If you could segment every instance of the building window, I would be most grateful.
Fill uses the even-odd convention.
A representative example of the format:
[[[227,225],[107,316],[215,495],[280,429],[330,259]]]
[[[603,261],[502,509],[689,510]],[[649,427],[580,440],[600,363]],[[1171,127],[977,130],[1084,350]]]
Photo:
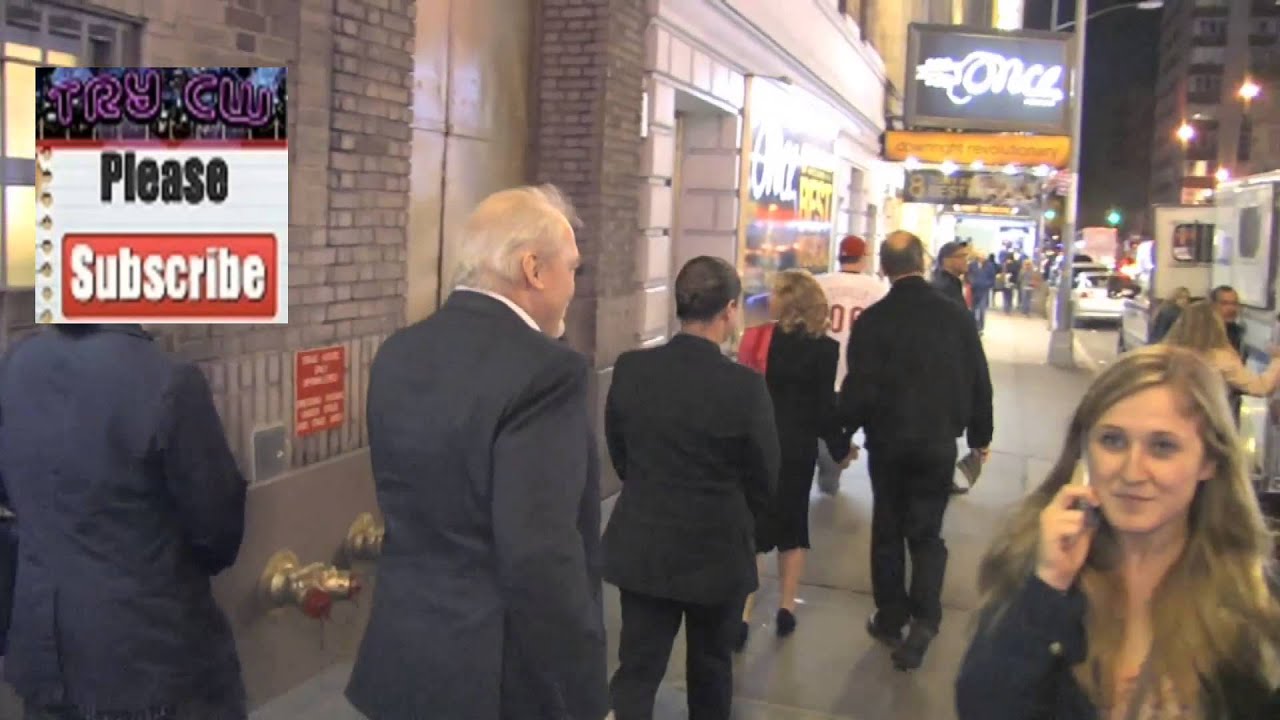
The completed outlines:
[[[39,66],[121,66],[134,59],[129,44],[133,28],[125,22],[37,1],[0,0],[0,54],[3,94],[0,98],[0,270],[0,289],[33,287],[35,274],[35,68]]]
[[[1225,47],[1219,46],[1194,46],[1191,52],[1191,65],[1223,65],[1225,61]]]
[[[1202,19],[1197,20],[1195,35],[1197,39],[1225,39],[1227,26],[1225,20],[1217,19]]]
[[[1198,74],[1189,76],[1189,88],[1190,92],[1202,95],[1219,93],[1221,89],[1221,77],[1216,75],[1208,74]]]

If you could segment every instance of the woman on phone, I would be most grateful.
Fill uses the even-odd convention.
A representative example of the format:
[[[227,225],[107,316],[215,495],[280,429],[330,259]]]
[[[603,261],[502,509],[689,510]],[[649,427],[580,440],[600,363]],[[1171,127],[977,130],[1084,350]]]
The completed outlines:
[[[1074,413],[1060,458],[1042,485],[1020,506],[1005,533],[997,539],[980,566],[979,585],[984,598],[977,633],[966,655],[956,684],[959,720],[1146,720],[1150,718],[1249,720],[1280,717],[1275,691],[1280,674],[1280,606],[1273,591],[1273,544],[1247,477],[1221,374],[1187,350],[1157,344],[1124,355],[1095,381]]]

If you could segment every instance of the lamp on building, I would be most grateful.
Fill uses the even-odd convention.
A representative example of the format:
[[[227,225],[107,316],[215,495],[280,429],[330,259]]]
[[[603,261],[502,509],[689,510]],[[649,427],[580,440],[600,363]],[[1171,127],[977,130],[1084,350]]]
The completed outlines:
[[[1195,138],[1196,134],[1195,128],[1188,123],[1184,121],[1179,127],[1176,132],[1177,138],[1185,145]]]
[[[945,160],[941,165],[940,168],[944,175],[950,176],[957,172],[958,168],[957,164],[949,160]]]
[[[1223,167],[1217,170],[1215,177],[1218,183],[1224,183],[1229,181],[1231,176],[1230,172],[1227,168]]]
[[[1250,79],[1246,79],[1239,90],[1239,96],[1247,103],[1257,98],[1261,92],[1261,86]]]

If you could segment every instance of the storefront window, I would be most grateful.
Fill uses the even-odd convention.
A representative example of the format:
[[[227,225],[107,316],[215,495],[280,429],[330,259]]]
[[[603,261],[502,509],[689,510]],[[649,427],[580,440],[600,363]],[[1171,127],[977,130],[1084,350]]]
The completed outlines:
[[[39,66],[75,67],[81,65],[111,66],[124,64],[127,37],[133,28],[120,21],[37,1],[0,0],[0,77],[3,81],[3,95],[0,100],[0,214],[0,288],[31,288],[35,283],[35,68]]]

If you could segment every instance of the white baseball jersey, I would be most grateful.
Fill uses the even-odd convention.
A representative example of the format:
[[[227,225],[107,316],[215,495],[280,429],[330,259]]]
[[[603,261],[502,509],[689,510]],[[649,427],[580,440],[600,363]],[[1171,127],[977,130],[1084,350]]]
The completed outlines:
[[[888,282],[876,276],[860,273],[835,272],[819,275],[815,278],[823,288],[830,306],[830,323],[828,335],[839,343],[840,347],[836,379],[836,391],[840,389],[847,370],[847,345],[851,327],[861,312],[885,296],[890,286]]]

